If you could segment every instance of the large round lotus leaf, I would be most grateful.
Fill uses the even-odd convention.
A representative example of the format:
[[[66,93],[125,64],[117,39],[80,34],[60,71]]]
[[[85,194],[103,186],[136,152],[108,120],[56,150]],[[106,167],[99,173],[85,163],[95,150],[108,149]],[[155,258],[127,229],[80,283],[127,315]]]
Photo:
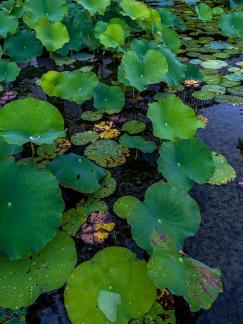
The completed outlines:
[[[224,61],[220,60],[208,60],[206,61],[201,63],[201,64],[204,68],[211,69],[220,69],[224,67],[228,66],[228,63]]]
[[[41,76],[40,83],[43,90],[47,95],[52,96],[58,96],[59,94],[59,92],[57,90],[57,86],[64,78],[64,74],[60,72],[54,71],[51,70]]]
[[[62,72],[63,77],[56,87],[55,92],[61,98],[76,102],[76,103],[81,104],[86,101],[91,99],[93,95],[94,91],[98,84],[98,80],[96,74],[92,72],[85,72],[80,70],[76,70],[71,72]]]
[[[148,118],[152,121],[153,127],[153,132],[155,136],[162,139],[166,139],[171,141],[175,141],[179,139],[185,139],[189,138],[194,137],[196,132],[198,128],[203,127],[203,123],[198,120],[193,109],[183,103],[178,97],[174,96],[170,96],[160,100],[159,102],[155,102],[149,105],[148,114]]]
[[[211,268],[187,256],[182,255],[175,246],[173,240],[162,232],[156,231],[152,237],[153,251],[152,257],[150,259],[148,265],[148,274],[153,281],[156,287],[163,289],[165,286],[169,289],[171,293],[179,296],[183,296],[189,304],[192,312],[198,311],[202,308],[205,309],[209,309],[212,305],[219,293],[223,292],[223,285],[221,279],[221,274],[219,269]]]
[[[105,84],[102,83],[101,82],[95,90],[94,95],[94,106],[98,111],[103,112],[110,114],[119,113],[122,109],[125,103],[125,97],[124,93],[120,87],[116,86],[109,86]]]
[[[196,5],[195,10],[198,16],[198,18],[204,22],[209,22],[211,21],[213,17],[213,13],[211,9],[208,5],[204,3],[199,3],[201,4]]]
[[[111,2],[111,0],[74,0],[81,5],[87,10],[88,10],[91,15],[98,13],[101,15],[102,15],[106,12],[105,11],[110,4]]]
[[[185,190],[190,190],[194,181],[200,183],[200,184],[207,183],[213,175],[215,168],[211,151],[198,139],[195,138],[191,139],[183,140],[177,143],[165,142],[162,146],[160,150],[160,156],[158,160],[158,168],[159,170],[167,180],[177,188]]]
[[[156,289],[147,277],[147,269],[145,261],[135,259],[136,255],[126,248],[120,247],[110,247],[104,249],[96,254],[91,260],[83,263],[73,271],[67,283],[64,295],[65,304],[69,317],[73,324],[84,323],[96,323],[103,324],[115,322],[120,324],[127,323],[134,318],[138,318],[150,310],[156,298]],[[111,298],[107,298],[109,294]]]
[[[0,61],[0,82],[2,81],[8,84],[9,83],[16,80],[16,79],[20,72],[20,70],[16,63],[14,62]]]
[[[38,145],[45,144],[43,143],[50,144],[58,137],[65,137],[64,124],[62,116],[55,106],[52,105],[47,102],[32,98],[26,98],[13,101],[5,105],[0,111],[0,134],[7,143],[22,145],[28,142],[32,142]]]
[[[53,52],[63,47],[63,45],[69,41],[69,35],[66,26],[60,22],[53,22],[55,23],[50,22],[47,18],[41,18],[34,26],[34,28],[36,32],[36,38],[38,38],[47,49],[48,51]]]
[[[8,33],[12,33],[13,35],[16,31],[18,26],[18,21],[17,17],[14,16],[9,14],[9,13],[4,11],[0,11],[0,36],[4,38],[6,37]]]
[[[2,160],[0,163],[0,180],[1,184],[0,204],[1,208],[0,225],[0,253],[7,256],[11,259],[18,259],[26,257],[35,252],[39,251],[55,236],[57,229],[61,222],[61,216],[64,206],[57,180],[49,171],[38,171],[33,168],[25,166],[19,166],[12,160]]]
[[[71,140],[72,144],[79,146],[80,145],[84,145],[96,142],[99,138],[99,134],[95,132],[91,131],[83,131],[85,132],[75,133],[76,134],[72,135]]]
[[[3,139],[4,138],[0,137],[0,159],[3,158],[8,157],[10,155],[14,155],[20,153],[22,150],[22,146],[15,145],[6,143]]]
[[[232,13],[226,14],[222,16],[220,22],[219,21],[219,26],[221,29],[224,35],[231,37],[242,37],[243,35],[243,23],[242,25],[243,17],[243,12],[234,12]]]
[[[65,0],[26,0],[24,3],[24,13],[25,11],[24,19],[25,23],[30,27],[33,27],[34,24],[38,22],[39,19],[44,17],[48,18],[49,21],[53,22],[57,22],[62,21],[63,18],[67,12],[68,7],[67,6],[67,1]]]
[[[125,148],[120,145],[116,142],[112,140],[101,140],[89,145],[85,150],[84,154],[87,157],[91,160],[93,160],[99,165],[103,167],[107,167],[109,168],[116,167],[125,163],[126,161],[126,157],[127,157],[129,153],[128,149]]]
[[[120,137],[119,142],[119,143],[125,147],[133,149],[137,149],[143,152],[144,153],[151,153],[156,150],[157,146],[156,145],[153,141],[149,141],[145,140],[142,136],[131,136],[127,134],[124,134]]]
[[[28,306],[34,303],[41,293],[61,288],[68,278],[76,263],[76,251],[74,242],[69,236],[61,232],[59,232],[55,238],[47,244],[47,246],[40,252],[35,254],[29,259],[11,261],[5,257],[0,256],[0,284],[1,288],[0,293],[0,306],[5,308],[16,309]],[[42,232],[42,226],[38,231]],[[33,234],[30,228],[30,235]]]
[[[139,203],[139,199],[133,196],[127,195],[128,196],[123,196],[121,197],[114,203],[113,208],[114,213],[121,218],[126,219],[127,219],[129,213],[132,208],[138,203]]]
[[[146,190],[144,201],[137,204],[130,211],[128,215],[128,222],[131,226],[133,237],[138,245],[150,254],[152,253],[151,240],[151,236],[154,230],[158,229],[167,234],[172,236],[178,248],[182,248],[184,242],[186,238],[195,234],[199,228],[201,219],[198,204],[184,192],[177,189],[168,183],[155,183]]]
[[[130,134],[131,135],[137,134],[143,132],[146,128],[146,124],[141,121],[137,120],[130,120],[126,122],[122,125],[122,131],[124,131]]]
[[[123,10],[122,14],[129,17],[134,20],[138,19],[141,20],[145,20],[150,18],[150,13],[149,9],[146,5],[146,4],[141,1],[131,0],[122,0],[120,3],[120,5]]]
[[[96,25],[96,36],[100,41],[101,44],[106,48],[116,48],[120,46],[123,46],[125,42],[125,31],[124,31],[122,26],[118,24],[112,23],[106,24],[102,22],[99,21]],[[101,29],[99,32],[99,25],[101,25]]]
[[[101,185],[100,183],[102,179],[106,176],[106,171],[96,165],[87,159],[81,156],[71,153],[69,154],[56,157],[55,159],[48,164],[48,168],[56,177],[62,186],[76,190],[83,193],[91,193],[95,192],[100,189]]]
[[[134,51],[129,50],[122,58],[122,65],[124,69],[125,74],[125,78],[130,82],[131,86],[135,87],[137,90],[142,91],[146,89],[147,85],[161,82],[168,70],[168,66],[165,57],[159,51],[155,50],[148,50],[146,54],[142,57],[138,56]]]
[[[228,164],[228,163],[224,156],[216,153],[217,152],[213,152],[213,158],[215,166],[215,170],[213,175],[209,181],[210,184],[215,185],[219,185],[226,184],[229,182],[233,181],[236,177],[236,173],[232,166]]]
[[[42,45],[40,41],[36,39],[34,33],[30,31],[20,31],[20,32],[13,36],[9,36],[5,42],[4,45],[6,53],[15,61],[18,62],[24,62],[28,61],[33,58],[41,55],[42,53]]]

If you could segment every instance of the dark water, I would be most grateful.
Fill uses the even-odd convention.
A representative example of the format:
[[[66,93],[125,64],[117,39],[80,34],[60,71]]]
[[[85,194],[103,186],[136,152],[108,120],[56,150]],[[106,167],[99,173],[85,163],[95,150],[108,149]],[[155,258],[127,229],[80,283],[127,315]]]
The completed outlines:
[[[234,107],[226,104],[222,104],[201,110],[202,114],[209,119],[206,130],[199,131],[199,137],[212,149],[220,153],[224,154],[228,161],[237,170],[237,179],[232,183],[219,187],[206,185],[204,186],[198,185],[194,187],[192,194],[199,204],[201,209],[202,219],[201,227],[197,235],[191,238],[187,241],[186,248],[192,256],[212,267],[216,267],[221,268],[224,285],[224,293],[220,295],[209,311],[203,312],[198,321],[199,324],[238,324],[243,323],[243,191],[238,184],[237,180],[243,176],[243,159],[237,146],[239,139],[243,140],[243,106]]]

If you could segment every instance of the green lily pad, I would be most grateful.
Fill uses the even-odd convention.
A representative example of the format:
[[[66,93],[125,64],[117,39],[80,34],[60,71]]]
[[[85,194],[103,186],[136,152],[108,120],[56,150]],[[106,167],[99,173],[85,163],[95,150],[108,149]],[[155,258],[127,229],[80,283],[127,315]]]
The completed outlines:
[[[202,101],[207,100],[213,100],[216,96],[218,94],[212,91],[208,90],[203,89],[205,90],[202,90],[196,91],[192,93],[192,96],[197,99]]]
[[[163,99],[162,98],[159,102],[155,102],[149,105],[148,114],[148,118],[152,121],[153,127],[153,132],[155,136],[162,139],[166,139],[171,141],[175,141],[179,139],[184,139],[194,137],[196,132],[198,128],[203,127],[203,123],[197,119],[194,111],[188,106],[183,103],[178,97],[174,96],[170,96]]]
[[[108,6],[110,5],[111,1],[112,0],[74,0],[81,5],[92,15],[93,15],[97,13],[101,15],[105,15],[104,14]]]
[[[106,171],[96,165],[84,157],[71,153],[67,155],[59,156],[52,161],[48,163],[48,168],[56,177],[62,186],[76,190],[82,193],[91,193],[95,192],[101,188],[101,181],[106,175]]]
[[[167,180],[177,188],[184,190],[190,190],[192,186],[194,181],[201,184],[208,182],[213,175],[215,168],[213,160],[211,151],[197,138],[183,140],[176,143],[165,142],[162,146],[160,150],[160,156],[158,160],[158,168],[159,170]]]
[[[121,297],[121,295],[116,293],[105,290],[101,290],[97,297],[98,303],[99,308],[101,312],[103,312],[107,319],[112,322],[116,322],[117,320],[117,318],[118,306],[122,304]]]
[[[77,146],[84,145],[96,142],[99,138],[99,136],[96,132],[90,131],[86,131],[78,133],[72,135],[71,140],[72,144],[77,145]]]
[[[230,81],[241,81],[243,78],[242,74],[239,72],[234,72],[236,73],[231,73],[224,76],[224,78]]]
[[[126,122],[122,125],[122,131],[129,133],[130,135],[134,135],[143,132],[146,128],[146,124],[144,122],[136,120],[130,120]]]
[[[12,261],[8,260],[6,257],[0,256],[0,282],[1,286],[0,297],[0,306],[3,307],[13,309],[17,309],[28,306],[34,303],[39,296],[44,292],[48,292],[62,287],[76,264],[76,251],[74,242],[70,237],[63,233],[59,232],[55,238],[40,252],[33,255],[31,259],[27,259]],[[33,232],[29,234],[33,236]]]
[[[137,149],[143,152],[144,153],[151,153],[155,151],[157,147],[155,143],[153,141],[149,141],[145,140],[142,136],[131,136],[127,134],[124,134],[120,137],[119,142],[119,143],[125,147],[132,149]]]
[[[125,103],[125,97],[124,93],[120,87],[116,86],[109,86],[105,84],[101,83],[100,82],[98,86],[95,90],[94,95],[94,106],[98,111],[103,112],[109,114],[119,113],[122,109]]]
[[[150,18],[150,13],[149,9],[146,4],[141,1],[131,0],[122,0],[120,3],[120,5],[123,11],[122,12],[123,15],[128,16],[133,20],[137,20],[135,19],[141,20],[145,20]]]
[[[42,53],[42,45],[40,41],[36,39],[34,33],[30,31],[21,31],[16,34],[8,37],[4,44],[4,47],[6,52],[11,58],[13,60],[17,62],[25,62],[30,60],[35,57],[40,56]]]
[[[158,51],[152,49],[147,51],[147,52],[142,58],[134,51],[129,50],[122,58],[122,67],[125,73],[125,78],[129,81],[130,85],[136,88],[137,90],[142,91],[146,90],[146,89],[149,84],[153,84],[161,82],[168,71],[168,65],[165,56]]]
[[[16,31],[18,27],[18,18],[2,10],[0,12],[0,37],[6,38],[4,37],[6,37],[8,33],[10,33],[14,34]]]
[[[239,105],[243,105],[243,98],[238,96],[224,95],[218,95],[215,99],[216,102],[221,103],[227,103],[234,106]]]
[[[156,295],[156,290],[147,277],[147,270],[146,263],[140,260],[136,261],[136,255],[127,249],[122,247],[110,247],[104,249],[96,254],[91,260],[83,263],[74,270],[68,281],[64,294],[65,304],[69,317],[73,323],[87,323],[91,320],[95,323],[103,324],[113,322],[116,318],[118,323],[126,323],[130,320],[138,317],[149,311],[155,301]],[[108,305],[107,302],[108,292],[119,295],[114,306],[114,301]],[[82,308],[79,307],[82,300]],[[106,296],[104,299],[104,292]]]
[[[114,213],[121,218],[126,219],[127,219],[128,215],[131,210],[136,204],[140,202],[139,199],[133,196],[127,195],[128,196],[123,196],[121,197],[114,203],[113,208]]]
[[[210,91],[217,94],[225,94],[226,90],[226,89],[227,88],[220,85],[213,84],[209,85],[205,85],[201,88],[203,92],[204,91]]]
[[[93,198],[99,198],[99,199],[108,197],[114,193],[116,189],[117,185],[117,183],[115,179],[112,176],[110,172],[108,172],[108,173],[101,182],[101,188],[93,194],[92,195]]]
[[[61,222],[61,216],[64,206],[57,180],[49,171],[37,171],[31,167],[23,166],[19,166],[12,160],[2,160],[0,163],[0,176],[2,187],[0,198],[1,206],[0,229],[0,253],[7,256],[12,260],[27,257],[34,252],[40,251],[54,237]]]
[[[53,52],[63,47],[63,45],[67,43],[69,40],[69,35],[66,26],[60,22],[51,22],[46,18],[42,18],[38,20],[38,21],[34,26],[34,28],[36,32],[36,38],[38,38],[47,49],[48,51]]]
[[[83,112],[81,115],[82,120],[89,121],[91,122],[100,120],[103,116],[103,114],[99,112],[93,111],[85,111],[87,112]]]
[[[56,88],[60,82],[64,79],[64,74],[60,72],[51,70],[44,74],[43,74],[40,80],[40,84],[44,92],[49,96],[59,96],[59,93]]]
[[[222,68],[228,66],[228,63],[224,61],[220,60],[208,60],[206,61],[201,63],[202,67],[209,69],[217,69],[217,70]]]
[[[169,236],[157,230],[152,237],[153,251],[152,257],[150,259],[148,265],[148,274],[158,288],[167,287],[173,294],[184,297],[189,304],[192,312],[198,311],[201,309],[209,309],[217,297],[219,293],[223,292],[223,285],[221,279],[221,274],[219,269],[210,268],[202,263],[187,256],[182,255],[178,250],[173,241]]]
[[[233,81],[225,79],[223,79],[220,83],[220,85],[225,87],[228,88],[235,87],[240,85],[240,81]]]
[[[236,177],[236,173],[232,166],[228,164],[227,160],[226,159],[223,155],[218,154],[215,152],[213,152],[213,158],[215,166],[215,170],[213,175],[209,181],[210,184],[215,185],[219,185],[226,184],[229,182],[233,181]]]
[[[20,72],[20,69],[15,62],[11,62],[0,60],[0,82],[2,81],[8,84],[9,83],[15,81]]]
[[[243,12],[231,12],[233,13],[226,14],[222,16],[220,22],[219,21],[219,26],[221,29],[224,35],[230,37],[239,37],[239,38],[243,36],[243,26],[242,22],[243,18]]]
[[[243,86],[238,86],[236,87],[232,87],[228,89],[228,92],[232,95],[238,96],[242,96],[243,98]]]
[[[204,75],[203,77],[203,81],[208,84],[218,85],[221,81],[222,83],[222,76],[221,76],[217,74],[213,74],[211,75]]]
[[[5,105],[0,111],[0,136],[2,136],[7,143],[12,144],[22,145],[28,142],[32,142],[38,145],[45,144],[43,143],[51,144],[57,137],[65,137],[64,124],[62,116],[55,106],[52,105],[47,102],[32,98],[26,98],[13,101]]]
[[[167,234],[172,236],[178,248],[182,248],[184,242],[186,238],[195,234],[199,228],[201,219],[198,205],[191,197],[184,192],[177,189],[168,183],[162,183],[158,182],[149,187],[146,191],[144,201],[136,204],[130,211],[127,219],[132,231],[132,235],[138,246],[144,249],[150,254],[152,253],[151,236],[154,230],[158,229]]]
[[[22,150],[23,149],[22,146],[15,145],[6,143],[3,139],[4,138],[0,137],[0,159],[3,158],[5,158],[11,155],[14,155],[20,153]]]
[[[125,163],[126,161],[126,157],[128,156],[129,150],[123,147],[116,142],[112,140],[100,140],[96,142],[92,144],[91,144],[86,148],[84,153],[87,158],[94,161],[99,165],[103,167],[111,168],[116,167]]]

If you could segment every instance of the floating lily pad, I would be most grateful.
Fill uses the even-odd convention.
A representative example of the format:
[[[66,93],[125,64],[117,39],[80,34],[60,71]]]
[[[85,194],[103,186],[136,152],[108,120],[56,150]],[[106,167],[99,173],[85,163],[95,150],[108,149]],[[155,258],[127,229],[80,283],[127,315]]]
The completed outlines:
[[[0,60],[0,82],[2,81],[8,84],[9,83],[15,81],[20,72],[20,69],[15,62],[11,62]]]
[[[193,92],[192,96],[197,99],[202,101],[207,100],[213,100],[216,96],[217,94],[215,92],[208,90],[199,90],[201,91],[197,91]]]
[[[181,249],[186,238],[195,234],[199,228],[201,219],[198,204],[184,192],[177,189],[168,183],[162,183],[158,182],[149,187],[146,191],[144,201],[136,204],[130,211],[128,215],[128,222],[131,227],[133,237],[138,245],[150,254],[152,253],[151,236],[155,229],[159,229],[163,232],[172,236],[178,248]]]
[[[178,97],[174,96],[170,96],[160,100],[159,102],[156,102],[149,105],[148,114],[149,119],[153,122],[153,132],[156,137],[173,141],[180,139],[190,138],[194,136],[196,132],[197,128],[203,127],[202,123],[197,118],[194,111],[188,106],[183,103]]]
[[[116,189],[117,183],[115,179],[112,176],[110,172],[109,171],[105,178],[101,181],[101,188],[93,194],[92,193],[92,197],[102,199],[100,198],[104,198],[108,197],[113,194]]]
[[[126,162],[126,158],[129,154],[129,150],[116,143],[115,141],[111,140],[100,140],[95,143],[91,144],[86,148],[84,153],[86,157],[90,159],[90,160],[94,160],[97,164],[103,167],[113,168],[123,164]]]
[[[236,87],[232,87],[228,89],[228,92],[232,95],[238,96],[242,96],[243,98],[243,86],[238,86]]]
[[[87,111],[81,114],[82,121],[83,120],[88,121],[93,122],[91,121],[96,121],[100,120],[103,116],[103,114],[99,112]]]
[[[156,298],[156,290],[147,277],[147,269],[145,261],[136,261],[136,255],[127,249],[122,247],[111,247],[106,248],[99,252],[89,261],[83,263],[74,270],[68,281],[64,296],[65,304],[69,317],[73,323],[88,322],[91,315],[94,323],[104,324],[111,320],[118,323],[128,322],[132,319],[141,316],[150,310]],[[119,294],[120,298],[117,299],[116,306],[113,303],[112,309],[107,310],[108,307],[106,299],[102,295],[102,291]],[[82,308],[79,307],[82,300]]]
[[[51,144],[56,138],[65,136],[64,123],[62,116],[56,107],[47,102],[32,98],[26,98],[13,101],[5,105],[0,111],[0,134],[7,143],[22,145],[28,142],[32,142],[38,145],[45,144],[43,143]]]
[[[224,61],[220,60],[210,60],[206,61],[201,63],[201,64],[204,68],[211,69],[217,69],[217,70],[222,68],[228,66],[228,63]]]
[[[233,181],[236,177],[236,173],[234,169],[233,169],[231,165],[229,165],[226,159],[223,155],[218,154],[214,152],[213,153],[213,158],[215,166],[215,170],[213,175],[211,179],[209,181],[210,184],[215,185],[219,185],[226,184],[229,182]]]
[[[95,192],[101,188],[101,183],[102,179],[106,176],[106,171],[93,163],[84,157],[71,153],[67,155],[59,156],[52,161],[48,163],[48,168],[56,177],[62,186],[76,190],[82,193],[91,193]]]
[[[144,122],[137,120],[130,120],[126,122],[122,125],[122,131],[124,131],[130,134],[130,135],[134,135],[143,132],[146,128],[146,124]]]
[[[40,252],[33,255],[31,259],[11,261],[5,257],[0,256],[0,282],[1,286],[0,295],[0,306],[3,307],[13,309],[17,309],[28,306],[34,303],[39,296],[44,292],[48,292],[62,287],[76,264],[76,251],[74,242],[70,237],[63,233],[59,232],[55,238]],[[29,236],[33,235],[32,231]]]
[[[33,168],[25,166],[18,166],[13,160],[0,161],[0,176],[2,187],[0,198],[1,205],[0,228],[0,253],[8,257],[13,260],[27,257],[33,253],[41,250],[54,237],[61,222],[61,216],[64,206],[57,180],[49,171],[37,171]]]
[[[221,103],[227,103],[234,106],[239,105],[243,105],[243,98],[238,96],[224,95],[218,95],[215,99],[216,102]]]
[[[223,292],[223,287],[220,270],[211,268],[187,256],[182,255],[178,250],[173,241],[169,236],[160,231],[156,231],[152,237],[153,251],[152,257],[150,259],[148,265],[148,274],[158,288],[167,287],[173,294],[184,297],[189,304],[192,312],[198,311],[201,309],[209,309],[217,297],[219,293]]]
[[[127,219],[128,215],[130,211],[139,201],[139,199],[133,196],[127,195],[128,196],[123,196],[121,197],[114,203],[113,208],[114,213],[121,218],[126,219]]]
[[[145,140],[142,136],[131,136],[127,134],[124,134],[120,137],[119,142],[119,143],[125,147],[132,149],[137,149],[143,152],[144,153],[151,153],[156,150],[157,146],[156,145],[153,141],[149,141]]]
[[[72,135],[71,140],[72,144],[79,146],[80,145],[84,145],[96,142],[99,138],[99,136],[96,132],[90,131],[86,131],[78,133]]]
[[[208,84],[212,84],[217,85],[222,81],[222,76],[221,76],[217,74],[212,74],[214,75],[204,75],[203,77],[203,81]]]
[[[220,85],[213,84],[209,85],[205,85],[201,88],[203,92],[204,91],[210,91],[217,94],[225,94],[226,90],[226,89],[227,88]]]
[[[211,151],[198,139],[195,138],[191,139],[183,140],[176,143],[165,142],[161,147],[160,152],[160,156],[158,160],[158,168],[159,170],[167,180],[177,188],[184,190],[190,190],[192,186],[194,181],[201,184],[208,182],[213,175],[215,168]],[[200,165],[200,168],[197,166]]]

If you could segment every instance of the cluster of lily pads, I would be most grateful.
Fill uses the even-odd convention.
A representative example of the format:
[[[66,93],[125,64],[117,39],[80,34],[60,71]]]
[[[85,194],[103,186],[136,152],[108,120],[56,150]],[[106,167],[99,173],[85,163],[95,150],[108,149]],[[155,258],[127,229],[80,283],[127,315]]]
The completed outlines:
[[[184,34],[185,22],[167,8],[155,9],[141,1],[131,0],[114,1],[108,0],[7,0],[0,4],[0,36],[3,40],[0,64],[0,78],[4,86],[16,80],[23,63],[31,62],[46,52],[58,67],[45,73],[36,81],[49,101],[45,101],[30,97],[9,102],[0,109],[0,180],[1,184],[0,205],[0,307],[15,310],[30,306],[43,293],[65,286],[64,299],[69,318],[74,323],[141,323],[148,318],[154,320],[161,310],[157,300],[157,290],[169,289],[172,294],[183,296],[193,312],[202,309],[209,309],[223,288],[219,270],[210,268],[183,253],[184,240],[198,232],[201,220],[199,206],[188,194],[194,183],[216,185],[225,184],[235,178],[235,172],[222,155],[212,151],[196,137],[197,130],[205,127],[206,121],[172,92],[182,91],[182,83],[203,80],[207,84],[199,91],[194,92],[193,97],[206,100],[225,95],[226,89],[234,96],[242,96],[242,61],[235,67],[230,67],[225,75],[217,75],[217,69],[229,66],[221,58],[239,53],[242,41],[233,46],[225,41],[217,42],[205,37],[192,43],[192,38],[178,35],[177,30]],[[112,170],[125,164],[131,155],[137,157],[139,153],[156,155],[160,180],[147,188],[143,202],[134,196],[126,195],[118,198],[110,211],[105,199],[114,193],[117,185]],[[85,242],[103,243],[115,226],[111,212],[129,224],[136,244],[147,253],[148,261],[140,260],[128,248],[113,246],[104,248],[91,259],[77,265],[77,253],[74,240],[80,238]],[[238,8],[232,13],[225,13],[223,7],[209,8],[205,2],[196,6],[193,15],[199,25],[214,19],[225,36],[235,39],[243,36],[242,24],[243,14]],[[65,121],[56,102],[67,100],[83,106],[84,111],[80,117],[90,128],[70,135],[65,128]],[[147,110],[147,121],[151,121],[153,133],[144,138],[151,126],[139,120],[123,120],[118,114],[125,110],[128,102],[134,107],[155,86],[158,90]],[[180,58],[184,51],[202,53],[201,44],[206,51],[212,50],[217,60],[197,59],[184,64]],[[110,58],[114,70],[107,78],[99,72],[96,63],[101,54]],[[80,202],[73,208],[67,210],[62,192],[67,189],[80,194]],[[71,144],[82,149],[83,155],[73,153]],[[205,98],[205,92],[216,95]],[[228,49],[217,54],[216,49]]]

